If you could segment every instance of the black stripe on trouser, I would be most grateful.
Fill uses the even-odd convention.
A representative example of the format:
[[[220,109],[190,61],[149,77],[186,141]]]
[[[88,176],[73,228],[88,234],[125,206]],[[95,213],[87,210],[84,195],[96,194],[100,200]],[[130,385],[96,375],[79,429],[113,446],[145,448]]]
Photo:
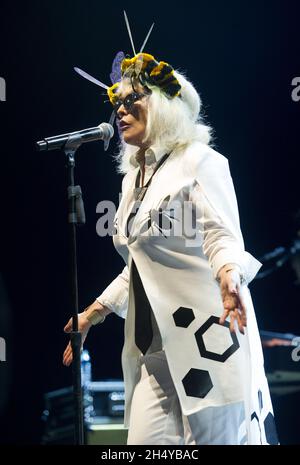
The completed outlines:
[[[147,350],[151,344],[153,338],[153,334],[151,318],[151,312],[152,310],[148,299],[143,286],[141,279],[134,261],[132,260],[132,280],[134,297],[135,307],[135,342],[137,346],[141,351],[144,355],[147,351]]]

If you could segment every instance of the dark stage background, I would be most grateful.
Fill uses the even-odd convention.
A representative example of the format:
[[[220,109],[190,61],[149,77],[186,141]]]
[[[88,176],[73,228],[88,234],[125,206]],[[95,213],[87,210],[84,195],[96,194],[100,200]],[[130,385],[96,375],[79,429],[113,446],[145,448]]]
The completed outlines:
[[[300,103],[292,100],[292,79],[300,75],[299,2],[278,0],[185,2],[178,6],[173,2],[115,2],[55,0],[19,2],[2,0],[0,9],[1,29],[0,76],[6,80],[6,102],[0,102],[1,132],[1,256],[0,281],[1,299],[0,336],[5,337],[7,345],[7,362],[0,362],[1,384],[0,388],[1,430],[0,443],[39,443],[42,432],[41,416],[45,392],[71,384],[71,370],[62,366],[62,354],[67,341],[63,328],[71,313],[68,290],[68,247],[64,155],[59,152],[37,153],[33,144],[44,137],[90,127],[108,120],[111,109],[100,89],[76,75],[72,66],[79,66],[108,84],[112,59],[118,50],[132,54],[122,12],[124,6],[130,19],[137,48],[141,44],[152,21],[156,23],[146,51],[184,71],[201,94],[206,120],[215,130],[215,149],[229,158],[239,205],[241,225],[247,250],[257,258],[279,246],[289,246],[300,228],[299,207],[299,125]],[[117,150],[115,138],[106,154],[100,142],[83,145],[77,153],[76,181],[83,188],[87,222],[78,232],[78,253],[80,308],[87,306],[123,268],[122,260],[115,251],[110,237],[101,238],[96,235],[96,204],[105,198],[117,202],[121,183],[112,154]],[[299,334],[300,287],[295,285],[297,277],[288,261],[285,266],[265,279],[252,281],[251,288],[260,329]],[[93,328],[86,344],[93,359],[93,379],[120,378],[124,320],[110,314],[103,326]],[[286,429],[280,418],[279,432]],[[298,407],[290,413],[296,415]]]

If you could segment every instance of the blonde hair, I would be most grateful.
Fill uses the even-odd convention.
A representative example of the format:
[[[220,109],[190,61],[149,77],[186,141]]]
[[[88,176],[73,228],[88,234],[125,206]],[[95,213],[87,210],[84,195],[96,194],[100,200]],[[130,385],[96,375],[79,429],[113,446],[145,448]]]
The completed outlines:
[[[158,146],[167,153],[171,151],[185,148],[191,143],[195,141],[200,141],[207,145],[211,142],[212,136],[212,128],[204,123],[202,115],[200,115],[201,107],[201,99],[195,88],[181,72],[173,71],[181,86],[181,97],[168,98],[157,86],[148,86],[152,92],[149,98],[147,121],[145,135],[143,142],[148,143],[152,146]],[[130,161],[131,155],[137,151],[138,147],[128,144],[121,140],[118,153],[115,157],[118,163],[117,171],[121,173],[126,173],[133,167]]]

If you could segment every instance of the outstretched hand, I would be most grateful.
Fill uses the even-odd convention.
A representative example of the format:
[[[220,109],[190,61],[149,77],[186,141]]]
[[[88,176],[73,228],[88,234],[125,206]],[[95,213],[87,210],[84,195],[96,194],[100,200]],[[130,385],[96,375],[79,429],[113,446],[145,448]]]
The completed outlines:
[[[91,323],[87,320],[86,315],[84,312],[78,314],[78,329],[81,333],[82,338],[81,343],[81,349],[86,338],[89,330],[91,326]],[[63,364],[66,366],[70,366],[70,365],[73,361],[73,353],[72,349],[71,342],[69,342],[63,354]],[[66,325],[65,324],[64,331],[69,334],[72,330],[72,319],[71,317]]]
[[[102,318],[103,323],[105,316],[112,312],[112,309],[99,303],[96,299],[92,304],[87,307],[83,312],[78,314],[78,330],[81,334],[81,351],[83,347],[83,344],[92,325],[92,324],[98,324],[94,322],[89,318],[95,313],[95,311],[100,313]],[[73,353],[72,349],[71,342],[69,342],[64,352],[63,357],[63,364],[68,367],[73,361]],[[72,319],[71,317],[66,325],[65,324],[64,331],[69,334],[72,330]]]
[[[220,276],[220,287],[221,293],[224,309],[223,313],[219,320],[220,324],[224,324],[225,321],[228,316],[230,317],[230,331],[235,333],[235,321],[241,334],[246,334],[244,329],[247,325],[247,318],[245,302],[241,290],[240,275],[238,270],[236,268],[229,271],[221,271]]]

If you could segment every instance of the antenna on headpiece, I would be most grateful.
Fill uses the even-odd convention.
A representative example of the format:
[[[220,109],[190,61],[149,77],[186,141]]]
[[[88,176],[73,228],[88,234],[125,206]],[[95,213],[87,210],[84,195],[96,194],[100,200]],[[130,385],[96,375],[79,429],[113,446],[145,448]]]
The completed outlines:
[[[130,27],[127,15],[125,9],[124,12],[124,16],[127,29],[131,43],[134,55],[135,57],[136,53],[134,45],[132,36]]]
[[[124,16],[127,29],[130,40],[132,47],[134,55],[135,57],[136,53],[132,35],[128,18],[125,9],[124,11]],[[150,28],[147,35],[139,52],[141,54],[145,46],[146,45],[151,33],[155,23],[153,23]]]
[[[150,28],[148,33],[141,48],[139,53],[143,53],[142,52],[149,38],[155,23],[153,23]]]
[[[110,87],[108,86],[92,76],[87,73],[81,69],[77,67],[74,67],[74,70],[80,75],[91,82],[92,82],[97,85],[107,90]]]

